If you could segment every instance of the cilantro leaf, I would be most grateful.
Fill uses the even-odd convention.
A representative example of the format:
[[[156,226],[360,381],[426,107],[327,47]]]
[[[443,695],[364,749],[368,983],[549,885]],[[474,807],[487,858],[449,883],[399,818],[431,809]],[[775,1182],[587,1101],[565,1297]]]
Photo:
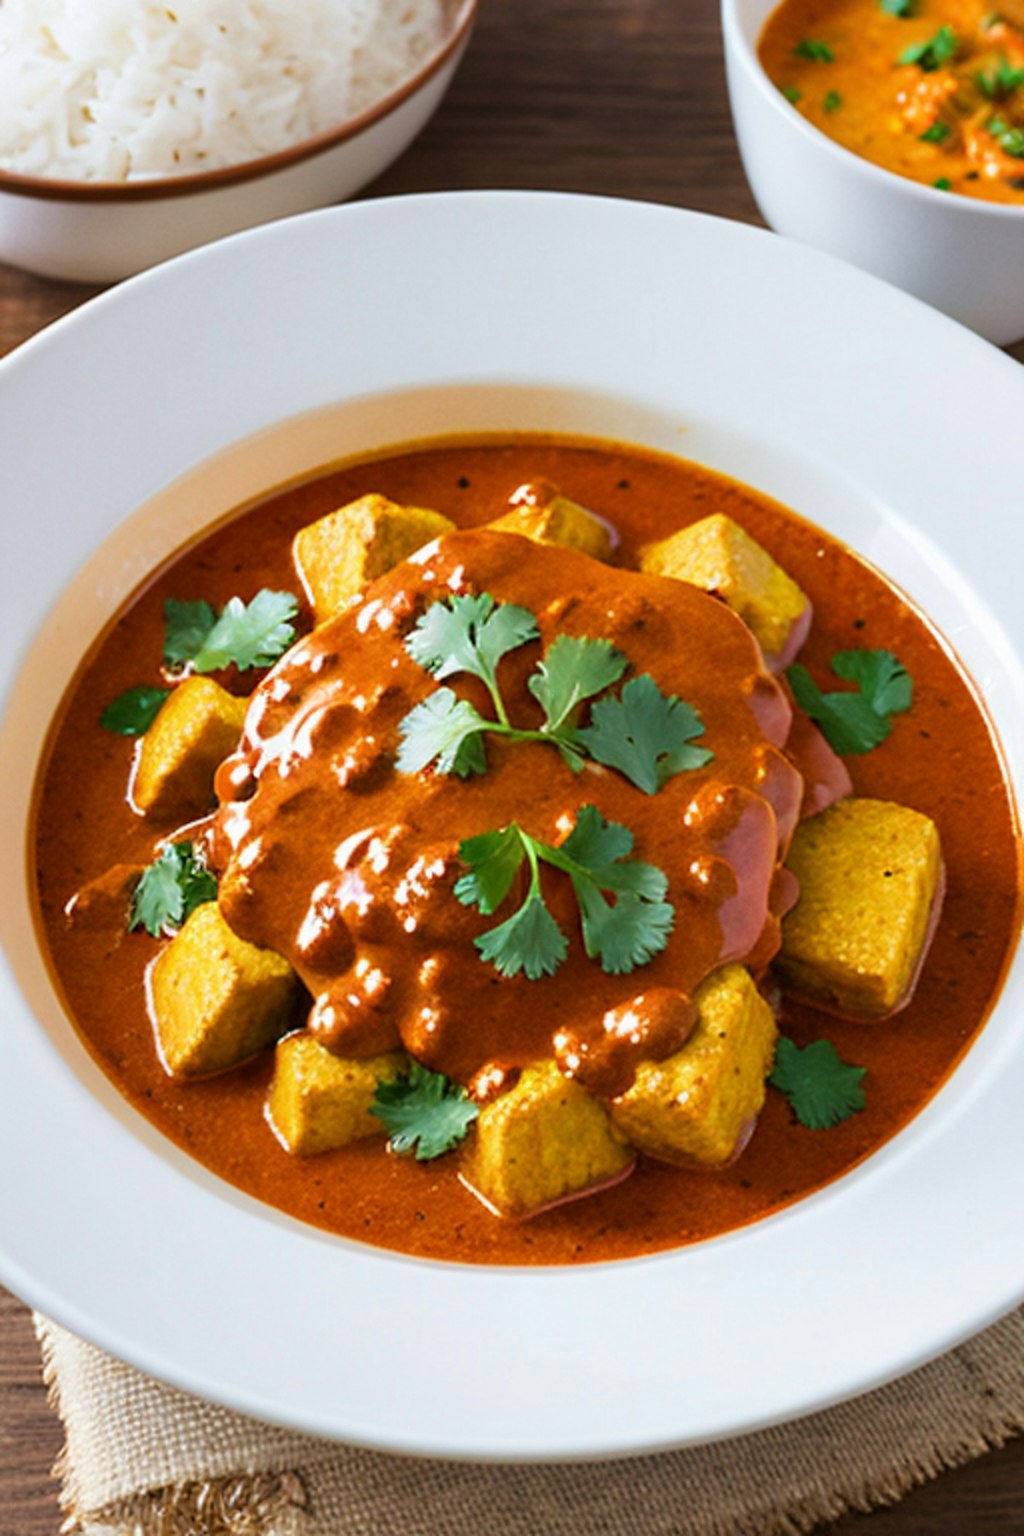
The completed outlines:
[[[406,714],[399,726],[401,744],[396,760],[398,771],[407,774],[419,772],[435,761],[438,773],[454,773],[463,778],[486,771],[486,758],[481,733],[490,725],[468,701],[460,699],[450,688],[440,688]]]
[[[830,90],[825,95],[823,99],[823,108],[826,113],[832,114],[841,108],[843,104],[843,98],[840,93],[834,90]]]
[[[540,866],[545,863],[569,874],[579,909],[585,950],[610,974],[624,974],[649,961],[666,946],[674,921],[674,907],[666,901],[667,879],[659,868],[628,857],[634,845],[630,829],[605,819],[594,805],[583,805],[570,835],[558,847],[533,838],[516,824],[463,841],[459,853],[470,869],[457,883],[454,893],[464,905],[475,905],[483,914],[490,914],[503,902],[524,859],[530,862],[531,880],[523,902],[513,915],[474,941],[482,956],[507,977],[523,972],[530,981],[554,972],[567,956],[567,941],[547,907],[540,884]]]
[[[825,42],[811,39],[803,39],[798,42],[793,51],[795,55],[801,58],[820,63],[830,63],[834,61],[834,52],[831,46]]]
[[[835,653],[832,659],[832,669],[839,677],[856,683],[872,708],[880,715],[889,715],[908,711],[912,702],[912,680],[906,669],[890,651],[883,649],[872,650],[854,649]]]
[[[913,15],[917,0],[880,0],[881,8],[886,13],[899,18],[906,18]]]
[[[195,908],[217,898],[217,879],[196,856],[192,842],[182,841],[165,846],[143,873],[133,894],[128,924],[129,931],[143,926],[153,938],[175,932]]]
[[[988,99],[994,101],[1003,100],[1024,85],[1024,68],[1012,66],[1004,55],[996,68],[988,72],[980,71],[975,74],[974,78],[979,91]]]
[[[880,649],[843,651],[835,654],[831,663],[837,675],[858,685],[858,692],[823,692],[801,664],[790,665],[786,674],[798,705],[812,719],[818,723],[832,748],[841,755],[862,755],[890,736],[892,715],[907,711],[912,701],[912,680],[904,667],[890,651]]]
[[[125,690],[107,706],[100,715],[99,724],[105,729],[114,733],[127,736],[138,736],[146,733],[172,691],[165,687],[152,687],[141,685]]]
[[[463,1088],[442,1074],[433,1072],[413,1061],[408,1073],[394,1081],[378,1083],[369,1112],[383,1123],[389,1135],[391,1149],[400,1153],[414,1151],[417,1161],[432,1160],[459,1145],[479,1113],[478,1105],[470,1099]]]
[[[483,959],[492,962],[503,976],[512,977],[522,971],[529,980],[537,980],[554,972],[566,958],[567,942],[538,890],[530,892],[522,906],[508,919],[479,937],[475,942]]]
[[[607,640],[561,634],[548,649],[528,683],[529,689],[545,711],[545,732],[557,732],[583,701],[599,693],[620,679],[628,664],[626,656]]]
[[[508,894],[513,880],[526,855],[518,830],[513,824],[499,830],[488,832],[466,840],[461,844],[460,855],[471,869],[455,883],[454,894],[463,905],[476,905],[481,913],[488,915],[495,911]]]
[[[460,595],[434,602],[420,618],[405,642],[407,652],[415,661],[439,680],[463,672],[480,678],[492,693],[501,720],[506,719],[496,684],[496,668],[503,656],[538,636],[536,618],[525,609],[512,604],[497,604],[489,593],[478,595]]]
[[[164,647],[164,658],[168,663],[177,664],[188,662],[202,647],[216,621],[216,615],[210,604],[202,600],[193,602],[169,598],[164,605],[165,634]]]
[[[866,1069],[843,1062],[829,1041],[818,1040],[801,1049],[790,1038],[782,1037],[778,1042],[773,1070],[767,1081],[786,1096],[800,1123],[811,1130],[827,1129],[840,1123],[865,1108],[865,1096],[861,1085]]]
[[[674,695],[664,695],[648,673],[627,681],[619,697],[599,700],[591,707],[591,725],[576,732],[575,737],[596,760],[609,767],[616,768],[647,794],[654,795],[670,777],[680,772],[701,767],[714,757],[710,751],[689,745],[692,739],[703,734],[704,726],[697,712]]]
[[[196,672],[207,673],[233,664],[240,670],[269,665],[285,652],[295,639],[295,627],[289,622],[298,613],[298,601],[292,593],[261,589],[248,605],[239,597],[231,597],[191,660]]]
[[[957,35],[952,27],[947,23],[942,25],[931,38],[911,45],[898,56],[897,62],[901,65],[917,65],[923,72],[934,72],[953,59],[959,46]]]
[[[945,142],[950,136],[952,131],[948,124],[938,119],[918,136],[921,141],[938,144]]]

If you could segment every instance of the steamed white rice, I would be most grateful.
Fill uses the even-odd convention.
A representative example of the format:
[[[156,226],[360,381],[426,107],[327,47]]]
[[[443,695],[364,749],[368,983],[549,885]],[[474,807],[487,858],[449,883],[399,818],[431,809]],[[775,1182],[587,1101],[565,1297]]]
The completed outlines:
[[[361,113],[412,75],[444,39],[446,0],[165,0],[0,0],[0,167],[42,177],[116,181],[209,170],[264,156],[334,127]]]

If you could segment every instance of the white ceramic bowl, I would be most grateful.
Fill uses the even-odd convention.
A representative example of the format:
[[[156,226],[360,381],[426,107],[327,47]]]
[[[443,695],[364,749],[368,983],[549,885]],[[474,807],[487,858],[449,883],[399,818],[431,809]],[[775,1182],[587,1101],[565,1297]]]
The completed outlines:
[[[445,41],[412,78],[353,120],[273,155],[208,172],[125,183],[71,181],[19,175],[0,170],[0,260],[50,277],[101,283],[119,280],[187,250],[240,230],[346,199],[376,177],[406,149],[438,107],[465,51],[476,15],[478,0],[450,0],[451,22]]]
[[[225,1185],[160,1136],[112,1088],[69,1025],[39,955],[26,892],[25,828],[40,746],[72,669],[119,603],[169,552],[230,509],[346,455],[458,432],[549,430],[615,438],[682,454],[753,484],[812,518],[888,572],[942,627],[981,686],[1018,782],[1024,769],[1019,422],[1024,418],[1024,370],[961,327],[856,269],[769,233],[664,207],[557,195],[476,193],[361,202],[264,227],[164,264],[89,303],[0,363],[0,527],[0,1020],[0,1281],[75,1331],[159,1377],[260,1416],[363,1444],[451,1457],[562,1458],[645,1450],[742,1432],[820,1406],[889,1378],[953,1344],[1024,1298],[1024,1115],[1024,967],[1016,964],[987,1026],[942,1092],[903,1132],[850,1174],[784,1212],[715,1240],[627,1262],[535,1270],[425,1262],[341,1239],[299,1223]]]
[[[1024,337],[1024,210],[946,193],[886,171],[844,149],[806,121],[769,80],[757,58],[758,35],[780,0],[722,0],[722,19],[728,82],[736,135],[751,188],[765,219],[779,232],[839,256],[895,284],[958,319],[998,345],[1006,345]]]

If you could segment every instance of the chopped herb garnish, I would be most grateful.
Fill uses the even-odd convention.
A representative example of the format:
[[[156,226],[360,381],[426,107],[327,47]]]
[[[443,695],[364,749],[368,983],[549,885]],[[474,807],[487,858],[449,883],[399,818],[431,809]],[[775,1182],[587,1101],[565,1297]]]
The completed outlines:
[[[802,93],[800,89],[793,85],[781,86],[782,93],[791,104],[797,104],[802,98]]]
[[[414,1152],[416,1160],[425,1161],[439,1157],[460,1144],[480,1110],[459,1084],[412,1061],[408,1073],[393,1081],[378,1084],[369,1112],[383,1123],[389,1135],[391,1149],[399,1153]]]
[[[114,733],[129,736],[138,736],[146,733],[169,696],[171,689],[164,687],[137,686],[128,689],[112,701],[102,712],[99,722],[103,728]]]
[[[857,691],[823,693],[802,665],[794,664],[786,670],[797,704],[819,724],[830,745],[841,755],[863,754],[884,741],[891,732],[891,716],[908,710],[912,700],[912,680],[904,667],[890,651],[880,649],[841,651],[832,656],[832,667],[836,675],[857,685]]]
[[[952,183],[950,179],[946,177],[939,177],[932,182],[932,186],[937,190],[946,191],[952,190]]]
[[[656,866],[629,858],[635,841],[628,827],[605,820],[593,805],[581,806],[571,834],[557,847],[529,836],[516,822],[463,841],[459,855],[470,869],[454,886],[457,900],[490,916],[505,900],[520,869],[526,864],[530,876],[524,898],[512,916],[474,941],[483,959],[492,962],[503,976],[523,974],[532,981],[553,973],[567,956],[567,941],[544,900],[540,876],[542,863],[569,874],[580,911],[584,947],[589,958],[599,960],[606,974],[625,974],[645,964],[664,949],[674,923],[674,907],[666,901],[667,879]]]
[[[217,897],[217,879],[196,856],[193,844],[187,840],[164,846],[157,858],[144,871],[133,893],[128,925],[130,931],[143,926],[150,935],[157,937],[177,931],[195,908]]]
[[[880,0],[881,9],[888,14],[901,18],[908,18],[914,14],[916,6],[916,0]]]
[[[947,23],[940,27],[931,38],[911,45],[899,55],[897,62],[902,65],[917,65],[923,72],[934,72],[954,58],[958,48],[958,40],[954,29]]]
[[[823,99],[823,108],[825,112],[831,114],[838,110],[843,104],[843,98],[839,92],[832,90],[827,92]]]
[[[941,144],[947,140],[952,132],[951,128],[941,120],[936,120],[929,128],[919,135],[921,141],[930,143]]]
[[[485,717],[473,704],[443,687],[408,712],[399,725],[401,743],[396,762],[400,773],[415,773],[433,765],[437,771],[466,777],[487,771],[484,737],[489,733],[514,741],[547,743],[555,747],[569,766],[579,772],[588,757],[620,771],[647,794],[654,794],[672,775],[705,765],[714,754],[688,744],[705,729],[697,712],[674,695],[664,695],[648,674],[625,683],[620,696],[598,699],[591,707],[589,727],[577,724],[584,705],[620,680],[629,659],[606,639],[558,635],[528,679],[528,688],[545,713],[540,728],[524,729],[512,724],[495,675],[500,657],[537,637],[536,620],[527,610],[497,603],[487,594],[438,601],[423,615],[405,643],[410,656],[439,679],[465,671],[480,678],[489,690],[497,719]]]
[[[174,599],[166,600],[164,660],[173,665],[190,663],[194,671],[204,674],[233,664],[240,670],[265,666],[278,659],[294,640],[295,630],[291,622],[298,610],[298,602],[293,594],[262,589],[247,605],[239,596],[231,598],[218,616],[206,601],[187,602]]]
[[[864,1109],[866,1101],[861,1083],[867,1069],[844,1063],[828,1040],[818,1040],[801,1049],[789,1038],[781,1037],[778,1042],[773,1070],[767,1081],[785,1095],[796,1117],[803,1126],[815,1130],[831,1128]]]
[[[814,62],[829,63],[834,62],[834,51],[830,45],[820,40],[803,39],[794,47],[794,55]]]
[[[989,100],[1001,102],[1024,84],[1024,68],[1015,67],[1004,57],[995,69],[988,71],[979,71],[974,75],[975,82],[980,92]]]
[[[1004,124],[996,135],[997,141],[1003,152],[1014,158],[1024,158],[1024,130]]]

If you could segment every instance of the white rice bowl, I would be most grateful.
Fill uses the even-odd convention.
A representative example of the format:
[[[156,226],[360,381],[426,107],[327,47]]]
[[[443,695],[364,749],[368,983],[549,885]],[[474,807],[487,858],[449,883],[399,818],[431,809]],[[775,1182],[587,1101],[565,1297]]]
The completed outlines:
[[[445,0],[166,0],[0,0],[0,168],[27,176],[116,183],[208,171],[263,158],[328,131],[360,115],[415,74],[443,42],[447,31]]]

